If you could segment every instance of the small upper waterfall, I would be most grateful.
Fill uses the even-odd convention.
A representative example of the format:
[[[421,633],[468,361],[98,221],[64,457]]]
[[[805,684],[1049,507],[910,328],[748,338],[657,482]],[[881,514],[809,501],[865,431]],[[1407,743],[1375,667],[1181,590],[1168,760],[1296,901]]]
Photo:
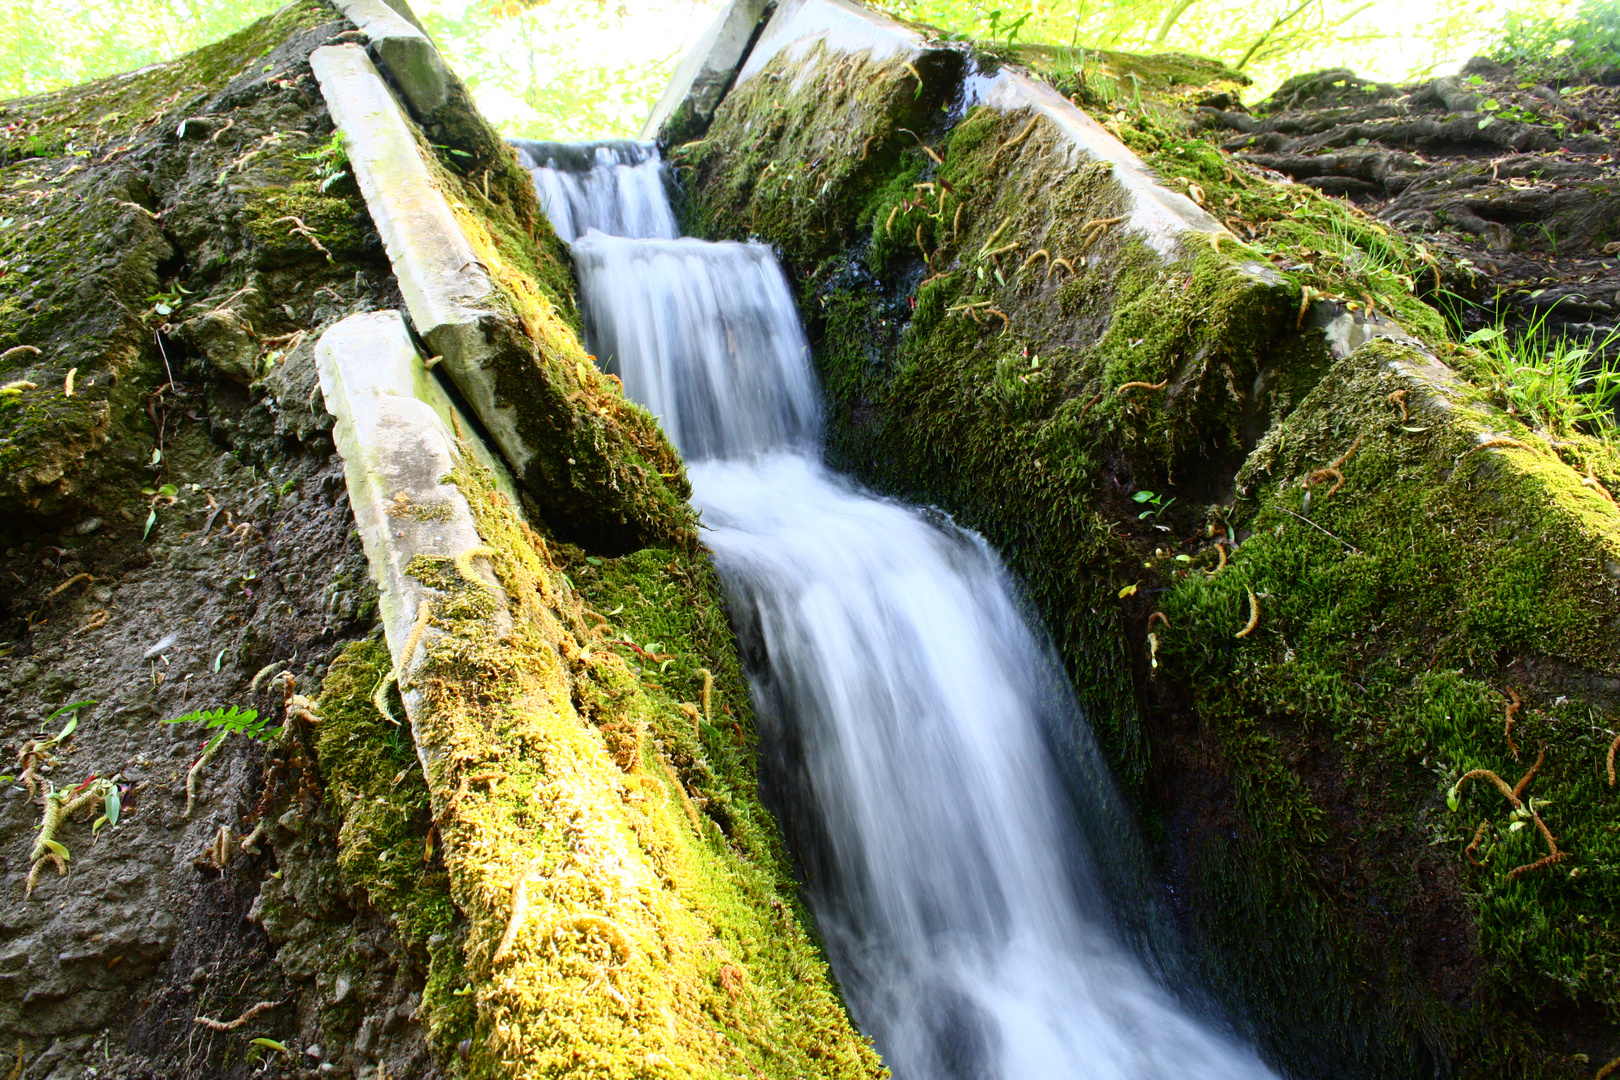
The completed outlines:
[[[513,140],[513,145],[534,180],[541,204],[559,236],[569,243],[592,228],[617,236],[675,238],[679,233],[664,188],[664,169],[653,144],[622,140],[584,144]]]
[[[572,245],[583,297],[615,296],[612,303],[584,303],[587,341],[594,354],[613,363],[632,397],[660,417],[667,433],[690,461],[736,457],[755,452],[792,448],[812,453],[818,433],[818,396],[807,358],[808,349],[785,278],[769,249],[757,244],[716,244],[690,239],[659,241],[613,237],[593,231]],[[700,322],[690,316],[697,310],[707,314]]]
[[[1093,746],[1080,739],[1081,813],[1077,816],[1059,775],[1049,734],[1064,725],[1085,729],[1049,642],[1022,610],[1007,572],[984,540],[940,517],[876,496],[826,469],[819,456],[816,386],[791,292],[768,249],[670,238],[656,226],[620,224],[621,236],[585,231],[574,243],[588,336],[595,353],[621,373],[627,393],[657,413],[684,455],[741,638],[760,717],[762,774],[805,876],[808,897],[851,1009],[899,1080],[1261,1080],[1272,1076],[1253,1051],[1194,1017],[1122,941],[1101,887],[1105,857],[1133,837]],[[619,183],[616,154],[586,144],[565,153],[596,163],[577,188],[659,199],[662,207],[592,208],[592,222],[661,222],[669,213],[661,185]]]

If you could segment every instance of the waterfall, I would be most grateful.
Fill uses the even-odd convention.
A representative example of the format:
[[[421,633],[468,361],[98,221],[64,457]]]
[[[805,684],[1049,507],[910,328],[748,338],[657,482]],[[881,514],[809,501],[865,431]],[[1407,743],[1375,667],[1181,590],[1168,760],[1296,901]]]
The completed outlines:
[[[673,238],[679,234],[663,187],[664,171],[653,144],[621,140],[584,144],[513,140],[512,144],[534,180],[541,204],[560,238],[571,242],[591,229],[622,236]]]
[[[573,242],[589,347],[623,378],[626,392],[657,414],[684,456],[741,642],[759,718],[763,783],[805,876],[807,896],[850,1008],[898,1080],[1261,1080],[1272,1076],[1254,1052],[1192,1015],[1125,943],[1106,899],[1107,860],[1133,837],[1047,638],[1025,613],[1003,565],[984,540],[943,517],[876,496],[826,468],[820,458],[817,387],[790,289],[770,252],[759,245],[676,240],[654,223],[671,219],[661,183],[624,183],[621,170],[647,169],[651,156],[628,166],[614,143],[547,152],[550,161],[593,162],[590,171],[570,173],[580,190],[660,200],[659,207],[591,205],[588,220],[569,202],[570,231],[583,220],[613,225],[619,236],[581,228]],[[1080,813],[1061,780],[1050,734],[1068,723],[1083,734],[1069,749],[1080,758]]]

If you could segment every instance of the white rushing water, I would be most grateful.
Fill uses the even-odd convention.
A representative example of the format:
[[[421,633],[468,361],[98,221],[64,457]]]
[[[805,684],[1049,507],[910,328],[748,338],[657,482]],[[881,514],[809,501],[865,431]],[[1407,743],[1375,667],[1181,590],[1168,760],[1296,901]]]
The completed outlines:
[[[1131,835],[1044,633],[1030,623],[997,556],[980,538],[934,515],[879,497],[825,468],[818,453],[818,392],[789,286],[767,248],[637,234],[620,224],[621,237],[588,230],[573,243],[589,340],[594,353],[621,375],[628,394],[654,411],[683,453],[741,639],[760,718],[762,773],[807,881],[813,912],[852,1011],[898,1080],[1255,1080],[1272,1076],[1253,1052],[1191,1015],[1124,944],[1104,897],[1105,862]],[[1085,780],[1064,787],[1052,750],[1052,732],[1067,724],[1082,734],[1065,765]],[[663,194],[662,186],[617,184],[604,177],[578,179],[578,189]],[[663,220],[651,210],[620,207],[591,221]],[[604,173],[624,167],[585,147],[574,155]]]
[[[584,144],[513,140],[513,144],[535,183],[540,202],[560,238],[571,242],[592,228],[618,236],[673,238],[679,234],[663,185],[663,168],[653,144],[622,140]]]

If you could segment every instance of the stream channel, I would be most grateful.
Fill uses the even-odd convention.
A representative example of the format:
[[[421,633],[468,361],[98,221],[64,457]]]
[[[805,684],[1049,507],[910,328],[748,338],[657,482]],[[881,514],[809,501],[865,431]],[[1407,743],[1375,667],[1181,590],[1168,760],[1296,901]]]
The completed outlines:
[[[1112,787],[1051,646],[992,548],[939,513],[881,498],[827,468],[821,459],[819,392],[789,283],[768,247],[680,238],[654,147],[630,142],[558,144],[517,141],[549,216],[574,253],[588,347],[660,421],[683,455],[739,637],[758,713],[762,786],[795,856],[819,932],[853,1015],[899,1080],[1219,1080],[1272,1077],[1255,1052],[1210,1020],[1144,943],[1148,888],[1128,810]]]

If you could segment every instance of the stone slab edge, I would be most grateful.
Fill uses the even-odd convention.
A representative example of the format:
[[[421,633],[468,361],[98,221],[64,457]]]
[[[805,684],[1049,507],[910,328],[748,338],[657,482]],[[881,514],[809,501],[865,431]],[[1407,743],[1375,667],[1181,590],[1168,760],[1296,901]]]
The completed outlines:
[[[683,59],[643,127],[640,137],[643,141],[658,140],[665,126],[684,104],[689,106],[695,120],[705,128],[745,58],[772,0],[730,0],[698,42]]]
[[[421,602],[434,602],[440,593],[406,572],[417,556],[457,558],[483,545],[466,499],[459,488],[444,480],[463,458],[452,429],[467,422],[424,364],[399,311],[354,314],[328,328],[316,344],[315,357],[324,402],[336,421],[332,435],[343,464],[352,512],[379,596],[379,605],[387,643],[397,669],[406,673],[422,646],[444,633],[430,626],[411,641]],[[474,557],[470,568],[499,598],[489,629],[500,636],[512,629],[505,595],[485,558]],[[496,472],[498,486],[511,490],[504,471],[472,433],[460,443]],[[415,696],[407,689],[403,695],[409,710]]]
[[[1210,237],[1232,236],[1219,221],[1185,195],[1161,186],[1139,158],[1113,135],[1046,84],[1017,71],[1005,69],[985,84],[969,87],[970,104],[981,103],[1007,113],[1029,107],[1047,118],[1064,136],[1074,157],[1110,162],[1116,178],[1133,201],[1125,231],[1137,232],[1160,256],[1173,258],[1182,242],[1208,243]],[[902,54],[910,62],[934,46],[918,32],[847,0],[783,0],[753,48],[735,81],[740,84],[759,74],[774,57],[785,51],[795,61],[805,55],[818,40],[837,53],[868,52],[875,61]],[[1270,281],[1271,272],[1256,262],[1238,267],[1254,276]]]
[[[427,116],[448,101],[450,75],[437,49],[402,0],[330,0],[340,12],[366,35],[379,58],[417,116]]]
[[[353,172],[388,255],[414,327],[431,348],[441,355],[447,372],[514,471],[521,476],[533,454],[516,428],[514,410],[496,407],[494,382],[484,366],[491,352],[480,322],[497,316],[493,304],[496,289],[465,236],[442,192],[434,185],[410,123],[364,50],[352,45],[321,47],[311,57],[311,65],[337,128],[343,133]]]

